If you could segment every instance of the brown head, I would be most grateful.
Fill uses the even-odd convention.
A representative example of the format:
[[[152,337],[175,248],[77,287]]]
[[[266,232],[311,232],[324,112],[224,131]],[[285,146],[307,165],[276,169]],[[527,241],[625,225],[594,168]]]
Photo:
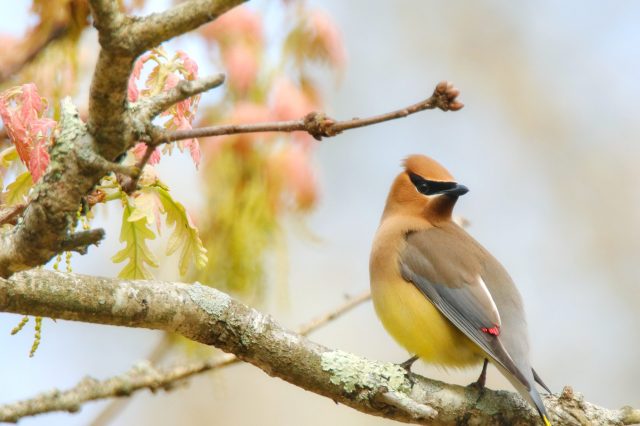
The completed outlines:
[[[411,155],[404,162],[405,170],[397,176],[391,188],[387,201],[383,217],[392,214],[406,214],[424,217],[433,223],[451,218],[452,210],[459,196],[463,195],[469,191],[466,186],[458,184],[452,176],[444,167],[434,160],[424,155]]]

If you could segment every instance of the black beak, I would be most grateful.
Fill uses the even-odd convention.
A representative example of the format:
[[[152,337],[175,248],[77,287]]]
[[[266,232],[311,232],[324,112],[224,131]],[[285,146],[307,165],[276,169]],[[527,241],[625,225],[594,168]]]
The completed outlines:
[[[441,191],[439,193],[457,197],[465,194],[470,191],[469,190],[465,185],[459,184],[455,184],[455,186],[451,188]]]

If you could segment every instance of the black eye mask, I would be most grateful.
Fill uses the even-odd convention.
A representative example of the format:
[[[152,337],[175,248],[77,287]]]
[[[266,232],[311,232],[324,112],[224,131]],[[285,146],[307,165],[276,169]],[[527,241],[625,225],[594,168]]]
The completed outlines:
[[[411,181],[419,192],[425,195],[430,195],[445,194],[455,196],[459,196],[468,192],[468,188],[455,182],[447,182],[427,180],[416,174],[411,172],[408,172]]]

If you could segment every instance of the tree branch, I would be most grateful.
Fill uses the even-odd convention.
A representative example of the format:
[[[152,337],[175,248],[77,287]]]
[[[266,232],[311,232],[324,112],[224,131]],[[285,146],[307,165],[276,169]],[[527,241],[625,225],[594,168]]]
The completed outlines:
[[[367,126],[404,117],[425,110],[438,108],[444,111],[456,111],[462,109],[464,105],[456,99],[460,92],[451,82],[442,81],[436,87],[432,95],[426,100],[398,110],[383,114],[362,119],[358,118],[342,121],[336,121],[321,113],[313,112],[300,119],[288,121],[246,124],[242,125],[224,125],[185,130],[169,131],[156,126],[152,134],[151,143],[155,145],[174,141],[194,138],[258,132],[284,132],[305,131],[319,141],[324,137],[331,137],[337,135],[346,130]]]
[[[180,80],[176,86],[168,91],[160,93],[154,96],[143,98],[135,105],[140,110],[139,115],[145,118],[150,123],[152,119],[173,105],[191,97],[220,86],[224,83],[225,78],[224,74],[219,74],[194,80]]]
[[[29,197],[29,201],[16,226],[0,233],[0,276],[6,277],[15,272],[44,264],[61,251],[80,249],[86,249],[87,244],[95,243],[102,234],[97,230],[90,235],[95,238],[78,240],[70,236],[77,220],[76,214],[82,197],[89,193],[100,177],[105,174],[104,164],[92,160],[94,152],[92,138],[86,134],[85,126],[79,119],[77,111],[68,98],[63,101],[62,108],[61,130],[50,152],[50,163],[45,174],[35,186]]]
[[[97,140],[100,154],[109,160],[113,160],[128,149],[144,133],[149,122],[146,117],[127,107],[127,85],[135,59],[142,53],[173,37],[180,35],[214,19],[245,0],[192,0],[183,2],[162,13],[157,13],[141,18],[132,18],[121,13],[116,2],[109,0],[90,0],[91,10],[95,20],[95,25],[99,32],[99,40],[102,48],[99,55],[91,86],[89,104],[89,131]]]
[[[51,162],[44,175],[32,191],[29,203],[13,228],[0,231],[0,276],[6,277],[15,272],[42,265],[63,250],[85,251],[88,243],[95,243],[102,234],[98,231],[83,235],[82,241],[71,235],[77,221],[76,213],[82,199],[91,193],[94,187],[105,174],[114,171],[135,177],[139,171],[112,162],[145,134],[150,123],[149,109],[130,108],[126,101],[128,81],[134,61],[144,43],[155,42],[150,47],[183,31],[187,31],[213,19],[242,1],[238,0],[194,0],[182,3],[166,12],[140,19],[127,16],[120,11],[118,2],[107,0],[90,0],[90,6],[95,26],[98,30],[101,49],[91,85],[87,127],[79,118],[77,111],[68,99],[63,103],[59,134],[50,151]],[[198,93],[218,83],[216,77],[179,84],[178,89],[147,104],[152,113],[174,101],[178,101],[192,93]],[[141,42],[135,38],[148,31]]]
[[[473,389],[447,384],[415,376],[413,387],[403,369],[393,364],[369,361],[347,353],[330,349],[310,341],[298,334],[285,330],[272,319],[209,287],[157,281],[131,281],[34,270],[17,274],[10,279],[0,279],[0,311],[98,323],[174,331],[198,342],[215,346],[262,369],[267,373],[361,411],[401,421],[439,425],[450,425],[468,422],[470,418],[479,424],[534,425],[539,421],[536,413],[516,393],[486,390],[482,397]],[[583,401],[580,396],[567,390],[560,396],[548,395],[544,399],[553,423],[558,425],[575,424],[580,419],[586,419],[593,424],[606,425],[630,424],[640,418],[640,411],[627,408],[620,410],[607,410]]]
[[[200,360],[184,365],[180,364],[167,369],[155,369],[152,364],[145,361],[139,363],[123,374],[102,381],[87,377],[71,389],[61,391],[56,389],[42,393],[30,399],[0,406],[0,421],[15,422],[24,417],[55,411],[77,412],[85,402],[108,398],[129,396],[140,390],[147,389],[154,392],[160,389],[167,391],[177,388],[186,380],[196,375],[230,365],[238,363],[239,359],[233,354],[225,354],[205,360]],[[305,336],[334,320],[364,302],[370,299],[370,292],[367,291],[357,296],[348,298],[344,303],[327,313],[305,324],[298,328],[298,333]]]
[[[174,37],[191,31],[215,19],[229,10],[248,0],[191,0],[180,3],[168,10],[161,13],[152,14],[138,21],[133,22],[129,31],[129,37],[136,53],[139,54],[156,46]]]
[[[63,104],[59,132],[50,154],[51,160],[46,172],[31,193],[30,201],[14,227],[0,232],[0,277],[6,277],[15,272],[42,265],[63,250],[86,251],[87,243],[96,243],[102,235],[100,230],[82,235],[82,239],[71,237],[77,221],[76,213],[82,199],[92,193],[95,186],[105,174],[113,171],[130,176],[134,185],[139,170],[112,162],[137,141],[146,137],[157,143],[163,138],[161,131],[151,127],[150,117],[175,102],[215,86],[221,81],[218,77],[180,83],[176,90],[131,107],[127,102],[127,86],[134,60],[141,51],[211,20],[238,4],[243,0],[192,0],[178,5],[165,12],[142,18],[133,18],[122,13],[117,2],[106,0],[89,0],[101,47],[90,90],[88,126],[80,120],[77,111],[68,99]],[[460,92],[450,84],[442,82],[436,89],[433,96],[426,101],[393,113],[367,119],[336,122],[318,113],[310,114],[284,131],[305,130],[317,138],[334,135],[344,130],[404,116],[425,109],[440,108],[444,110],[459,110],[463,105],[455,100]],[[222,127],[224,134],[259,130],[260,125],[230,129]]]

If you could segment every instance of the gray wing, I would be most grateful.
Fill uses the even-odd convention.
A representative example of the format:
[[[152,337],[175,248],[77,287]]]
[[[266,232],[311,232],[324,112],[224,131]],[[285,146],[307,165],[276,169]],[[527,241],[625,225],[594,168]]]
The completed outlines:
[[[455,238],[438,228],[433,228],[423,231],[410,233],[406,239],[406,246],[400,254],[400,270],[404,279],[414,284],[434,305],[446,317],[461,331],[485,351],[492,358],[510,372],[524,385],[529,389],[529,382],[517,367],[500,340],[499,333],[501,324],[500,315],[492,298],[482,278],[484,270],[484,251],[471,239],[467,240]],[[430,249],[437,246],[437,250]]]

